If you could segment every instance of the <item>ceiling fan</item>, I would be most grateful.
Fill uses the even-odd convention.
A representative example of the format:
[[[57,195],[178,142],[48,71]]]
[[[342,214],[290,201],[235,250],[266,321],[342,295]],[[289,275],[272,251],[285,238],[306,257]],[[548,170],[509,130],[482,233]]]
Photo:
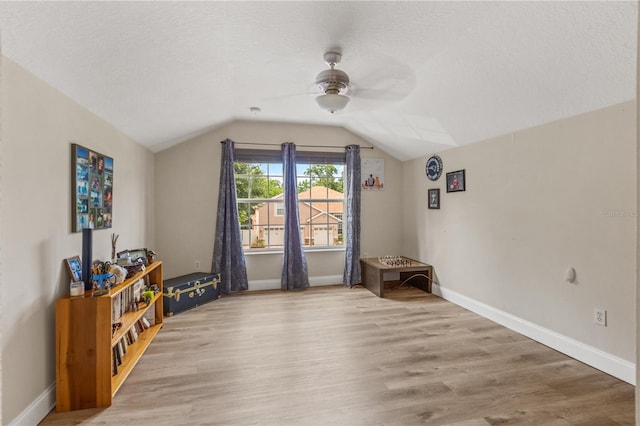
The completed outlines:
[[[313,84],[303,93],[281,95],[265,99],[272,100],[288,99],[302,95],[313,95],[319,107],[333,114],[342,110],[351,102],[355,111],[368,111],[401,101],[409,95],[415,86],[416,80],[414,71],[404,64],[387,55],[376,53],[377,61],[384,61],[384,66],[371,66],[371,61],[368,61],[361,56],[354,58],[353,64],[356,83],[354,83],[346,72],[335,67],[342,60],[342,53],[335,49],[325,52],[323,58],[329,68],[318,73]]]
[[[344,71],[334,68],[340,61],[342,56],[340,52],[332,51],[325,53],[323,57],[325,61],[331,68],[324,70],[317,75],[315,83],[322,92],[316,99],[317,104],[323,109],[327,110],[332,114],[345,108],[349,101],[349,97],[345,95],[349,92],[350,86],[350,80],[348,75]]]
[[[359,110],[363,108],[371,109],[375,103],[379,105],[392,103],[404,99],[412,90],[416,83],[414,72],[405,65],[398,62],[388,56],[384,57],[386,66],[377,68],[359,77],[359,84],[353,84],[348,74],[335,66],[342,60],[341,51],[331,50],[322,55],[329,68],[322,71],[316,76],[313,94],[318,94],[315,99],[318,105],[323,109],[331,113],[343,110],[352,99],[357,102]],[[362,67],[359,67],[361,72],[362,75]]]

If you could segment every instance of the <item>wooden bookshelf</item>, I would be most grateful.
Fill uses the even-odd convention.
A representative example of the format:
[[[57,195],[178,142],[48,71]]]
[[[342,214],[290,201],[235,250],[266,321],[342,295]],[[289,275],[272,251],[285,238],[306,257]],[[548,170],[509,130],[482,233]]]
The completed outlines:
[[[90,292],[86,292],[84,297],[64,297],[56,301],[56,411],[67,411],[80,409],[110,406],[115,395],[161,328],[163,319],[162,274],[162,262],[156,261],[121,284],[112,288],[109,294],[93,297]],[[139,280],[148,277],[151,284],[157,284],[160,290],[147,305],[140,306],[138,310],[124,313],[118,320],[123,325],[116,332],[112,334],[112,308],[115,298]],[[131,328],[152,308],[156,310],[153,315],[154,325],[137,334],[137,339],[129,345],[117,370],[117,374],[113,374],[113,349]]]

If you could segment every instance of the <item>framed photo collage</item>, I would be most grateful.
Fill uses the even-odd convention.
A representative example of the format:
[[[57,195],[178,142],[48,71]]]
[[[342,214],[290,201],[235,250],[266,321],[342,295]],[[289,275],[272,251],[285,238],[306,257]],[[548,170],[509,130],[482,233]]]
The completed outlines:
[[[72,144],[72,174],[73,178],[72,189],[72,232],[81,232],[83,228],[101,229],[112,228],[113,173],[113,158],[107,156],[76,144]]]

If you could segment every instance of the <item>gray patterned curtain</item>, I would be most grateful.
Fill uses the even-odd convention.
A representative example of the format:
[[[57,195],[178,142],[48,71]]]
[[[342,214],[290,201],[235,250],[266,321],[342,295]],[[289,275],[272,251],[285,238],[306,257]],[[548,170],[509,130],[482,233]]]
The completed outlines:
[[[345,264],[343,280],[343,284],[350,287],[361,282],[360,253],[360,222],[361,200],[361,173],[360,150],[359,145],[350,145],[346,147],[346,219],[346,241]]]
[[[302,290],[309,287],[307,264],[304,252],[302,246],[298,205],[297,188],[295,144],[288,142],[282,144],[282,148],[284,180],[284,215],[285,219],[284,232],[284,237],[285,241],[281,282],[281,290]]]
[[[221,292],[225,294],[248,289],[248,283],[245,258],[242,246],[242,241],[236,199],[236,191],[234,175],[234,142],[228,139],[222,142],[222,157],[220,173],[218,207],[216,225],[212,271],[221,274]]]

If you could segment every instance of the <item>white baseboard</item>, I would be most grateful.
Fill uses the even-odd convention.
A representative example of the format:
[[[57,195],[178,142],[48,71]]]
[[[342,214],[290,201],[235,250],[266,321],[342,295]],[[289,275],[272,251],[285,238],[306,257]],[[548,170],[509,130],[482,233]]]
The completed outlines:
[[[436,295],[528,337],[617,378],[635,386],[636,382],[635,364],[545,328],[475,300],[451,290],[442,287],[434,283],[432,290]]]
[[[56,402],[56,387],[54,382],[24,410],[14,419],[8,424],[11,426],[16,426],[37,425],[44,419],[55,406]]]
[[[309,277],[310,286],[318,286],[335,285],[339,285],[343,283],[343,275],[329,275],[327,276],[323,276]]]
[[[250,280],[248,284],[249,291],[272,290],[281,289],[281,283],[280,279],[270,279],[266,280]],[[310,286],[320,286],[341,284],[343,280],[343,275],[329,275],[327,276],[321,276],[309,277]]]

